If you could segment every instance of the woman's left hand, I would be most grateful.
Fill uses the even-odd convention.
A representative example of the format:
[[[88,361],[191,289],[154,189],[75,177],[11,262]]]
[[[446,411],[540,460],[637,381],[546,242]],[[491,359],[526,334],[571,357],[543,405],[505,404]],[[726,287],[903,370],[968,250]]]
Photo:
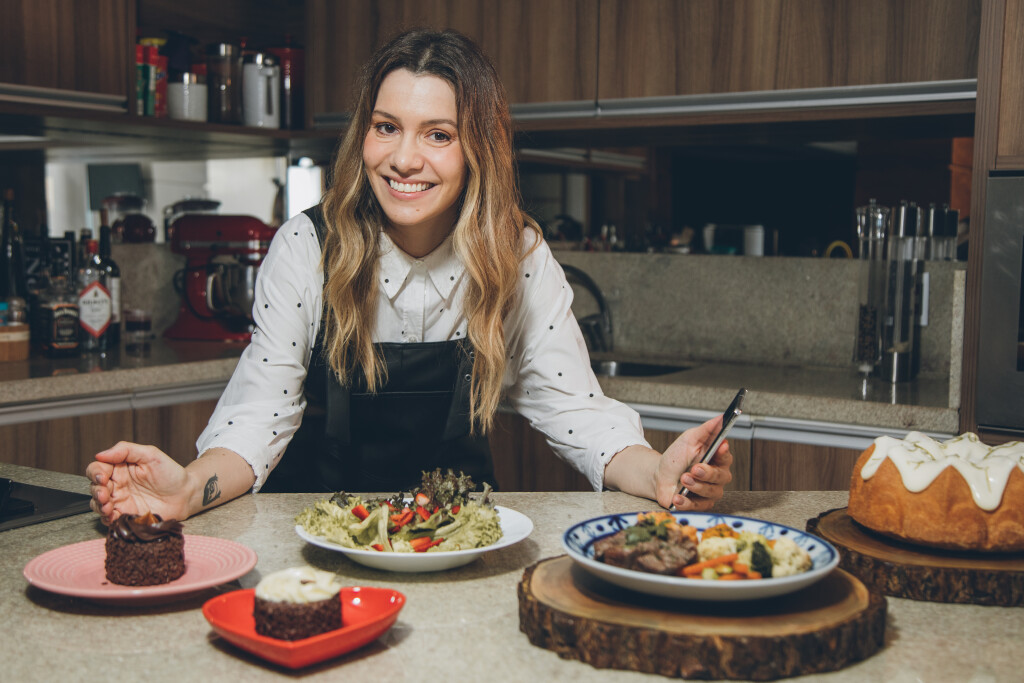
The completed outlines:
[[[711,509],[716,501],[722,498],[724,485],[732,481],[731,466],[733,459],[727,441],[723,441],[709,462],[702,464],[697,462],[722,425],[722,415],[699,426],[685,431],[666,449],[659,460],[656,476],[656,501],[664,507],[678,510],[705,511]],[[684,486],[689,489],[689,496],[681,496],[677,493]]]

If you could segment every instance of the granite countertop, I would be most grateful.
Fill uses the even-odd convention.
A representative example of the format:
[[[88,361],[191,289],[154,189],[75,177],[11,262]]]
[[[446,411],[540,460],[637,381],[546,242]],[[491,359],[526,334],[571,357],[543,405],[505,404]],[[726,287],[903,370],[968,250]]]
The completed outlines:
[[[682,371],[653,377],[599,377],[604,393],[623,402],[712,411],[723,410],[739,386],[747,387],[746,415],[953,434],[959,431],[958,398],[952,395],[949,381],[927,378],[895,385],[875,379],[863,382],[852,369],[786,367],[752,364],[695,362]],[[155,339],[147,357],[129,357],[122,349],[70,359],[53,359],[34,354],[28,361],[0,363],[0,409],[4,406],[220,382],[227,382],[245,345],[210,342],[186,342]],[[678,359],[645,357],[631,359],[678,363]]]
[[[0,533],[4,551],[0,564],[0,601],[4,615],[0,629],[0,657],[9,680],[100,680],[112,677],[155,681],[257,681],[283,679],[405,681],[444,680],[545,681],[654,681],[651,675],[597,669],[530,644],[519,628],[516,587],[525,569],[541,559],[562,554],[559,538],[568,525],[604,513],[648,509],[651,503],[622,493],[495,493],[495,501],[528,515],[535,525],[530,537],[516,545],[488,554],[462,568],[432,574],[394,574],[362,568],[336,553],[305,544],[292,530],[293,515],[318,497],[312,494],[259,494],[246,496],[186,521],[186,533],[230,539],[254,549],[259,558],[256,568],[234,583],[180,603],[122,608],[53,594],[29,586],[21,574],[24,567],[36,555],[68,544],[102,537],[102,528],[90,513]],[[267,573],[304,563],[341,574],[346,584],[394,588],[407,596],[407,603],[391,631],[361,650],[294,673],[241,652],[215,635],[201,613],[202,602],[221,591],[252,587]],[[885,648],[867,660],[830,674],[801,677],[800,681],[1019,681],[1018,647],[1021,609],[932,603],[889,598]],[[846,503],[845,492],[729,492],[717,508],[722,512],[762,518],[802,528],[808,518]],[[71,490],[87,491],[85,478],[0,464],[0,476]]]

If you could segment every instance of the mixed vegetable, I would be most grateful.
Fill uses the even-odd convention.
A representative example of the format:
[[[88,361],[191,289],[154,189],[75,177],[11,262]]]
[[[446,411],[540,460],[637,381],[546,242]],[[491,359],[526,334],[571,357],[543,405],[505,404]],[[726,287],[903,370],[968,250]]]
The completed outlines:
[[[423,474],[421,485],[412,491],[385,498],[364,501],[361,496],[340,492],[303,510],[295,520],[308,532],[345,547],[383,552],[419,552],[450,551],[481,547],[495,543],[502,535],[498,514],[488,499],[491,488],[487,483],[479,500],[472,499],[469,494],[475,488],[471,478],[462,474],[456,475],[449,469],[445,474],[438,470]]]

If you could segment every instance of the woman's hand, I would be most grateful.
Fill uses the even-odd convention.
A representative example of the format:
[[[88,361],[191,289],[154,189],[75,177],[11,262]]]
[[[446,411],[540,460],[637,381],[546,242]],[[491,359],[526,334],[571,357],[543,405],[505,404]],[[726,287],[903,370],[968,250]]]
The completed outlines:
[[[698,461],[721,427],[723,418],[719,416],[699,426],[683,432],[669,447],[660,458],[655,478],[656,499],[663,507],[681,510],[704,511],[711,509],[716,501],[723,497],[723,487],[732,480],[731,467],[733,460],[727,441],[723,441],[709,462],[701,465]],[[689,490],[689,496],[679,496],[678,491],[685,485]]]
[[[128,442],[120,442],[111,448],[96,454],[94,461],[87,466],[86,474],[91,484],[91,508],[100,515],[104,524],[109,524],[123,514],[135,515],[153,512],[165,519],[185,520],[189,513],[188,504],[190,496],[188,475],[183,467],[157,448]]]

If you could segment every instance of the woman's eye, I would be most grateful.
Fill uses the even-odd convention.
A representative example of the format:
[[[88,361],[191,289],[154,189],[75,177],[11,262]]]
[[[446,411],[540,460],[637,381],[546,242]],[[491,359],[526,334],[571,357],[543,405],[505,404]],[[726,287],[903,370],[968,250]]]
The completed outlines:
[[[387,123],[380,123],[375,125],[376,130],[380,133],[389,135],[395,132],[397,129],[393,124]]]
[[[447,142],[451,140],[451,136],[441,131],[433,131],[429,135],[430,140],[434,142]]]

